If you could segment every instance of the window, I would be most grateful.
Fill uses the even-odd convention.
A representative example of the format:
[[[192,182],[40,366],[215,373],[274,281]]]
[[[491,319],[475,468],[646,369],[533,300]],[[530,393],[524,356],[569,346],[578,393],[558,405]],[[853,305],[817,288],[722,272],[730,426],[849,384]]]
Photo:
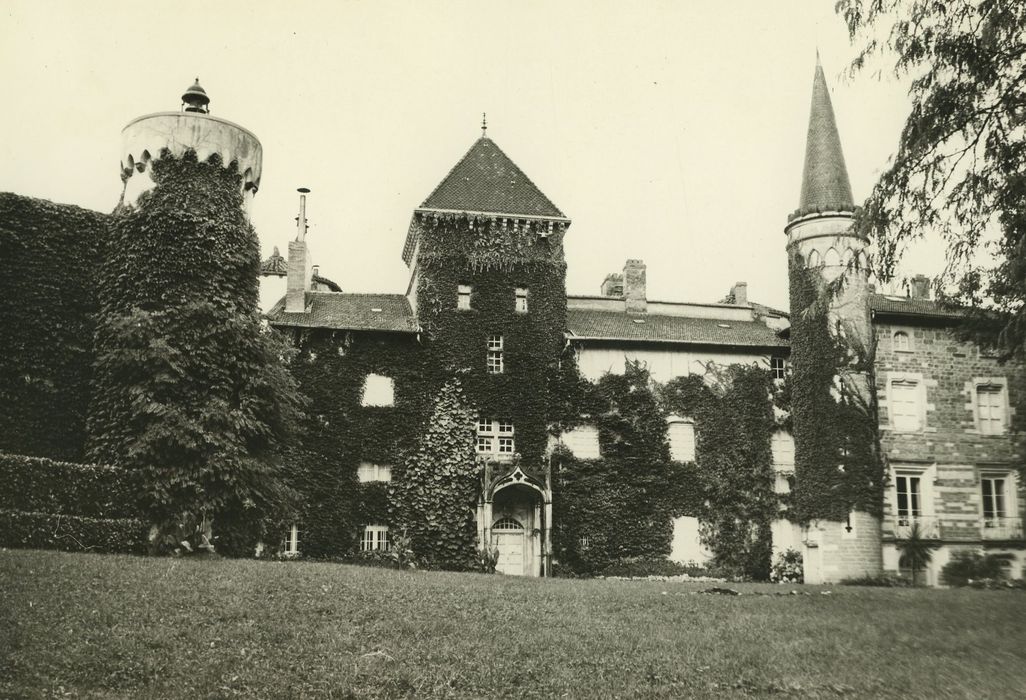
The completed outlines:
[[[382,551],[386,552],[390,550],[390,543],[388,533],[389,529],[387,526],[375,525],[369,525],[364,527],[363,534],[361,540],[361,551]]]
[[[911,351],[911,343],[909,334],[903,331],[899,331],[893,334],[893,350],[901,352],[907,352]]]
[[[786,364],[784,358],[778,357],[770,357],[770,363],[771,375],[774,380],[781,380],[785,379]]]
[[[462,310],[467,310],[471,309],[471,303],[472,287],[468,285],[458,285],[457,302],[457,309]]]
[[[895,478],[897,523],[899,527],[910,527],[922,514],[921,476],[908,473],[898,473]]]
[[[391,377],[375,374],[368,374],[365,381],[361,404],[364,406],[390,406],[394,405],[394,381]]]
[[[993,527],[994,521],[999,521],[1007,517],[1005,489],[1007,480],[1005,476],[988,475],[981,478],[981,483],[983,507],[983,516],[987,527]]]
[[[590,425],[582,425],[573,429],[564,431],[561,437],[562,444],[576,457],[583,459],[596,459],[600,457],[599,435],[597,427]]]
[[[795,469],[795,449],[794,440],[791,434],[785,431],[777,431],[772,434],[771,441],[772,461],[775,472],[788,472],[793,473]]]
[[[502,335],[492,335],[488,337],[487,346],[487,369],[488,373],[496,374],[503,373],[504,367],[503,350],[504,344]]]
[[[385,482],[391,481],[391,465],[381,465],[368,462],[360,462],[358,469],[358,479],[360,483],[384,481]]]
[[[920,383],[915,380],[905,379],[891,380],[890,386],[889,407],[892,427],[898,431],[917,431],[923,428],[923,415]]]
[[[286,532],[282,544],[282,553],[288,556],[296,556],[300,553],[298,547],[299,541],[299,532],[297,524],[292,524]]]
[[[1014,474],[1007,472],[982,473],[980,478],[982,501],[982,535],[984,539],[1009,539],[1022,537],[1021,521],[1017,518],[1018,510],[1016,499],[1016,484]]]
[[[667,433],[670,446],[671,459],[678,462],[694,462],[696,453],[695,436],[695,429],[693,421],[687,419],[671,417],[668,421],[668,428]]]
[[[528,288],[516,288],[515,293],[515,310],[519,313],[527,313],[528,309]]]
[[[477,426],[476,447],[478,453],[511,456],[515,453],[514,427],[511,422],[503,422],[491,420],[478,420]]]
[[[1006,420],[1004,385],[988,383],[976,385],[976,392],[975,403],[979,430],[981,434],[990,435],[997,435],[1005,433]]]

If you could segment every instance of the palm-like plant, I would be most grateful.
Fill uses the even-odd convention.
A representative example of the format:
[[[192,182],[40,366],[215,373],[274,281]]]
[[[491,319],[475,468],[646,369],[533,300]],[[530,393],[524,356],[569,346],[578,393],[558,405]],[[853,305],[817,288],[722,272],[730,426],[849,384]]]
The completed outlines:
[[[912,570],[912,577],[913,585],[916,585],[917,575],[926,568],[932,559],[933,550],[937,547],[937,543],[924,537],[918,522],[914,522],[907,537],[897,545],[903,562]]]

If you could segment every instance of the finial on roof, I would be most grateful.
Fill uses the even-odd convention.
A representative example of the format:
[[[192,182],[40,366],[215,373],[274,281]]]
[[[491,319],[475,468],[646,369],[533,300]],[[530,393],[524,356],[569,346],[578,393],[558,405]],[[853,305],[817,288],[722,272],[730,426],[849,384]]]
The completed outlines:
[[[200,86],[198,76],[193,85],[189,87],[182,96],[182,100],[184,111],[188,112],[203,113],[208,113],[210,100],[204,89]]]
[[[487,123],[486,117],[486,113],[482,112],[482,121],[481,126],[482,134],[482,138],[486,137]]]
[[[815,211],[854,211],[854,201],[827,83],[817,50],[817,64],[815,70],[802,184],[799,207],[799,212],[805,213]]]
[[[821,64],[820,53],[817,45],[816,50],[816,66],[821,68]]]

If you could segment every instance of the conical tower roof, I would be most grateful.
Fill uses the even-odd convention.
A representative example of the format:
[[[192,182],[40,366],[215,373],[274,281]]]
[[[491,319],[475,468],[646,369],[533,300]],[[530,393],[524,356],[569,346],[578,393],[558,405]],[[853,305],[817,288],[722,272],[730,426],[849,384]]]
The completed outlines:
[[[817,57],[817,62],[814,79],[801,193],[797,216],[817,211],[854,211],[855,206],[832,105],[823,69]]]
[[[463,211],[512,215],[516,216],[565,218],[563,214],[534,184],[512,160],[488,136],[481,136],[420,206],[421,210]]]

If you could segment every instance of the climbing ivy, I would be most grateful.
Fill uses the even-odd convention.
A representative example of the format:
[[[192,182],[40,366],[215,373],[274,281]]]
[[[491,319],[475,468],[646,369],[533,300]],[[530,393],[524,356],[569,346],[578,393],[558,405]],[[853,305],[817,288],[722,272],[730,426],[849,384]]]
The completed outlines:
[[[767,370],[754,365],[732,365],[723,369],[709,368],[714,375],[681,377],[670,381],[662,391],[663,404],[669,413],[692,418],[695,422],[697,463],[702,465],[697,475],[705,499],[695,514],[701,522],[700,534],[703,544],[712,551],[715,563],[723,569],[756,579],[768,579],[772,554],[771,523],[777,515],[780,504],[774,490],[771,437],[777,426],[770,396],[774,389]]]
[[[413,553],[420,565],[431,568],[466,569],[472,568],[477,547],[475,513],[481,482],[475,451],[475,434],[476,412],[469,402],[458,377],[445,384],[437,395],[430,418],[414,450],[398,470],[390,490],[392,527],[410,537]]]
[[[877,427],[875,395],[872,391],[861,391],[859,385],[872,369],[872,349],[861,344],[854,333],[841,322],[831,320],[823,294],[830,294],[819,278],[818,271],[808,269],[799,254],[793,252],[790,258],[792,375],[790,383],[791,409],[795,447],[795,485],[789,517],[803,524],[818,518],[842,523],[853,509],[880,516],[883,506],[884,470]]]
[[[151,165],[155,188],[140,196],[137,207],[124,207],[111,222],[107,255],[100,266],[98,292],[100,305],[95,343],[95,381],[89,417],[90,459],[131,469],[141,474],[143,507],[157,524],[179,521],[184,512],[213,519],[216,532],[232,550],[243,551],[261,535],[259,523],[289,498],[277,474],[278,455],[294,432],[301,404],[295,381],[280,360],[289,353],[273,331],[262,329],[257,311],[258,243],[243,209],[241,180],[234,162],[225,168],[216,155],[200,163],[192,150],[176,158],[166,150]]]
[[[0,310],[0,451],[79,462],[84,456],[89,389],[93,361],[92,340],[97,307],[96,278],[104,252],[109,216],[75,207],[0,192],[0,295],[5,301]]]

